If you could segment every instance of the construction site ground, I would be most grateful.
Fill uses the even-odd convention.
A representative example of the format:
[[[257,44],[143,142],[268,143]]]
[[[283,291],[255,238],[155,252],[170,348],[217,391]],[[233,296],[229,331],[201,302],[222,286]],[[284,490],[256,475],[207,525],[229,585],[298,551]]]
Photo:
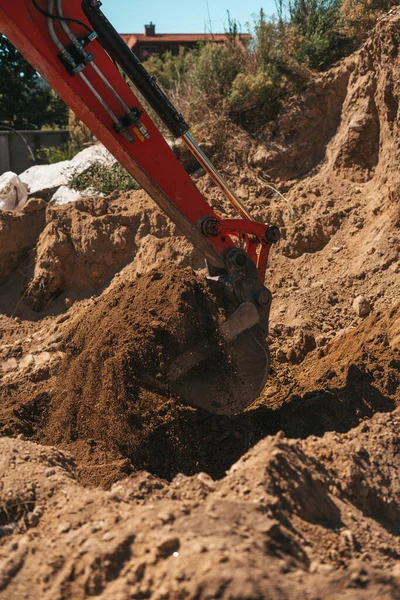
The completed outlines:
[[[207,287],[202,258],[142,191],[115,193],[106,198],[86,198],[60,207],[32,198],[21,211],[0,213],[0,593],[4,599],[208,599],[400,599],[400,150],[399,131],[400,69],[399,64],[400,8],[381,20],[365,46],[312,83],[258,138],[240,137],[248,158],[246,167],[224,165],[229,181],[257,218],[280,225],[283,237],[271,253],[266,283],[273,295],[269,340],[273,371],[259,399],[245,412],[228,418],[190,407],[170,394],[165,378],[171,361],[213,328],[222,315]],[[194,175],[196,183],[219,212],[231,214],[210,180],[200,172]]]

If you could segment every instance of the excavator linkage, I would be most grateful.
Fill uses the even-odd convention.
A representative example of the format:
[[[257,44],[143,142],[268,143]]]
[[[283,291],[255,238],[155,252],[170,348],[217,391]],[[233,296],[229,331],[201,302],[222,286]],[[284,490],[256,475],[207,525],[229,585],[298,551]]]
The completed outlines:
[[[208,266],[210,286],[219,299],[227,318],[220,331],[220,342],[216,345],[207,340],[173,361],[168,376],[170,389],[191,404],[220,414],[234,414],[249,406],[258,396],[268,375],[270,362],[266,339],[272,295],[263,284],[270,246],[279,240],[279,228],[254,221],[246,208],[195,142],[184,119],[103,14],[100,0],[0,0],[0,31],[5,35],[135,179],[203,255]],[[239,219],[224,219],[215,213],[187,173],[150,117],[144,102],[155,111],[174,138],[181,138],[239,214]]]

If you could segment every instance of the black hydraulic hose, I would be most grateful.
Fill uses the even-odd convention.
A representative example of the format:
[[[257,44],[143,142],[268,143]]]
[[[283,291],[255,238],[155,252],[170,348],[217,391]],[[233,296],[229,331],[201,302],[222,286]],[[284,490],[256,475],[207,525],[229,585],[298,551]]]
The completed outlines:
[[[84,29],[90,33],[92,33],[92,32],[88,26],[84,23],[78,20],[72,18],[62,17],[56,16],[42,9],[38,4],[36,0],[31,0],[33,5],[35,6],[35,7],[40,13],[48,18],[60,21],[77,24],[84,28]]]
[[[82,9],[98,36],[101,44],[108,53],[119,65],[160,118],[174,137],[179,138],[189,131],[189,126],[179,112],[173,105],[153,77],[149,74],[140,61],[123,40],[118,33],[99,8],[101,4],[98,0],[82,0]]]

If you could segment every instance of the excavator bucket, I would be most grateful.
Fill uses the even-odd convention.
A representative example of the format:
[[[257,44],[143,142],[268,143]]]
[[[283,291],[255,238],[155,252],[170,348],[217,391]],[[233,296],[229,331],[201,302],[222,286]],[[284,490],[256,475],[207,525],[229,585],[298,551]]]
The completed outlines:
[[[170,367],[168,379],[172,390],[190,404],[213,413],[230,415],[241,412],[257,399],[268,376],[270,365],[270,356],[264,333],[256,307],[250,301],[241,304],[233,314],[220,328],[219,345],[208,341],[199,344],[176,359]]]

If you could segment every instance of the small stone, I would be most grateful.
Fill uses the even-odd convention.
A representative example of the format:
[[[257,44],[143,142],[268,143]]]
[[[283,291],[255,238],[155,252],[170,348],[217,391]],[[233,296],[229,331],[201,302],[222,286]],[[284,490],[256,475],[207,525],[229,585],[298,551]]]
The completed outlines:
[[[32,354],[28,354],[23,358],[21,359],[20,364],[20,368],[23,369],[33,366],[34,366],[35,363],[34,358]]]
[[[279,348],[280,349],[277,349],[275,356],[277,361],[280,362],[287,362],[287,358],[286,353],[283,349]]]
[[[28,200],[28,201],[24,206],[22,210],[22,212],[27,213],[31,213],[40,211],[45,209],[47,205],[44,199],[38,198],[32,198]]]
[[[160,541],[157,546],[157,549],[159,553],[165,556],[168,556],[179,550],[180,545],[180,541],[178,537],[169,536]]]
[[[371,311],[371,306],[367,299],[364,296],[360,295],[354,299],[353,304],[353,308],[358,316],[360,317],[364,317],[368,315]]]
[[[207,473],[201,472],[197,475],[197,478],[205,488],[211,491],[213,491],[216,489],[216,485],[214,481]]]
[[[11,358],[1,363],[1,370],[6,373],[12,371],[16,370],[18,367],[18,363],[16,359],[15,358]]]
[[[68,522],[64,522],[60,524],[57,530],[57,533],[60,534],[66,533],[70,531],[71,527],[71,523]]]

